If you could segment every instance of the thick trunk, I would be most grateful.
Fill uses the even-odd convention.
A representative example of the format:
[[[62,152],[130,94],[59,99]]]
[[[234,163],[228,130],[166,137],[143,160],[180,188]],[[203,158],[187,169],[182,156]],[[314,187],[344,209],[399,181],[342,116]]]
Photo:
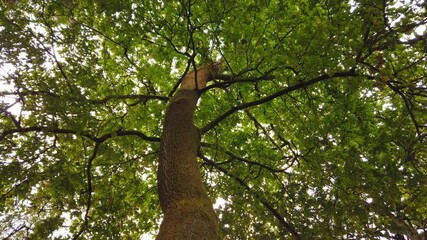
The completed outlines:
[[[197,152],[200,142],[200,138],[198,130],[193,123],[193,116],[198,98],[198,91],[181,89],[175,95],[172,99],[166,113],[160,145],[160,158],[158,172],[158,190],[161,206],[164,216],[157,239],[217,239],[217,219],[212,206],[202,182],[199,167],[197,163]]]

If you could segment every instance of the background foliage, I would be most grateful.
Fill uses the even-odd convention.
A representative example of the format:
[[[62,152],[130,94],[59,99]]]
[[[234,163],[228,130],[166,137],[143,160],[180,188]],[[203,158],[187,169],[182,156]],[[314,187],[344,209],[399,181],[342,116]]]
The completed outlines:
[[[0,23],[1,76],[0,107],[0,230],[2,238],[21,239],[26,236],[33,239],[50,238],[137,239],[143,235],[156,234],[161,216],[156,189],[157,150],[164,111],[181,78],[187,71],[213,60],[223,61],[223,73],[203,92],[195,120],[203,133],[200,160],[203,176],[220,220],[221,239],[276,239],[293,237],[325,239],[427,238],[427,163],[426,140],[427,128],[426,6],[424,1],[338,1],[334,0],[184,1],[7,1],[1,2]]]

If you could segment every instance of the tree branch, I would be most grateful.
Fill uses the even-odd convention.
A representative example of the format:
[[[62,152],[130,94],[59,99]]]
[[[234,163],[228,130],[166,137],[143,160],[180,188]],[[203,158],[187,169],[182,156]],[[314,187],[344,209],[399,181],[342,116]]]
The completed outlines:
[[[139,131],[133,130],[121,130],[111,133],[106,134],[96,139],[100,142],[103,142],[110,138],[117,136],[136,136],[144,140],[152,142],[160,142],[160,138],[156,137],[150,137]]]
[[[14,115],[10,112],[7,110],[16,104],[18,101],[16,102],[12,104],[11,104],[5,108],[3,109],[0,108],[0,114],[4,113],[7,117],[8,115],[10,119],[11,119],[14,124],[18,129],[21,128],[20,124],[20,120],[17,120]]]
[[[151,99],[163,101],[168,101],[170,97],[155,95],[133,94],[129,94],[125,95],[115,95],[107,96],[101,99],[88,99],[89,102],[93,104],[102,104],[106,103],[111,100],[116,99],[122,100],[129,99],[136,99],[142,101],[146,101]],[[59,98],[62,97],[54,93],[47,91],[30,90],[26,90],[21,92],[20,91],[16,91],[10,92],[4,91],[0,92],[0,96],[12,96],[16,95],[20,96],[37,95],[47,95],[53,97]]]
[[[406,97],[403,92],[398,89],[397,87],[393,86],[390,82],[386,82],[387,86],[388,86],[396,93],[401,97],[410,116],[412,122],[413,122],[418,138],[419,138],[421,142],[423,138],[422,132],[421,134],[420,126],[413,112],[408,99]]]
[[[72,130],[68,129],[53,128],[49,127],[37,126],[33,126],[35,127],[31,127],[12,129],[5,130],[1,133],[0,137],[0,141],[4,140],[4,138],[8,135],[16,133],[40,132],[50,133],[63,134],[78,134],[77,131]],[[97,138],[89,134],[85,133],[80,133],[81,135],[86,137],[92,140],[97,141]]]
[[[400,218],[398,213],[393,213],[383,209],[378,204],[370,203],[363,201],[363,205],[370,211],[372,209],[377,212],[381,215],[386,216],[390,218],[394,224],[403,230],[405,235],[410,239],[423,239],[420,233],[418,233],[417,229],[412,226],[408,224],[401,218]],[[407,218],[408,217],[404,217],[404,219]]]
[[[224,149],[225,154],[226,154],[232,159],[237,160],[241,162],[243,162],[249,165],[255,165],[263,169],[265,169],[273,174],[278,173],[283,173],[290,174],[284,170],[287,170],[285,169],[277,169],[264,164],[258,162],[245,159],[236,155],[230,151]],[[207,147],[212,148],[213,146],[212,144],[206,143],[201,143],[202,148],[203,147]]]
[[[191,55],[190,55],[188,60],[187,63],[186,68],[184,72],[181,76],[181,77],[177,83],[176,82],[173,88],[168,95],[169,98],[173,96],[173,95],[176,91],[181,83],[183,79],[187,74],[189,72],[191,65],[194,60],[195,54]]]
[[[230,75],[220,74],[216,75],[215,79],[222,80],[224,81],[222,82],[218,82],[210,85],[201,90],[202,93],[210,89],[215,88],[225,88],[235,83],[236,83],[257,82],[267,80],[273,80],[275,77],[267,73],[262,76],[258,77],[244,77],[246,78],[237,77]]]
[[[88,133],[82,132],[78,132],[74,130],[68,129],[52,128],[50,127],[36,126],[34,127],[30,127],[4,130],[0,136],[0,141],[4,140],[6,136],[12,134],[17,133],[40,132],[48,133],[63,134],[73,134],[77,135],[79,134],[92,140],[98,143],[102,143],[108,139],[117,136],[137,136],[144,140],[154,142],[159,142],[161,138],[155,137],[150,137],[138,131],[134,130],[120,130],[112,133],[104,134],[103,136],[99,137],[94,136]]]
[[[284,95],[290,92],[300,89],[305,88],[319,82],[330,79],[340,77],[345,77],[356,76],[355,69],[351,68],[350,70],[343,72],[339,72],[331,75],[327,74],[322,75],[305,82],[301,82],[294,85],[288,87],[273,94],[263,98],[250,102],[245,103],[234,107],[230,109],[214,120],[209,123],[200,130],[201,134],[203,134],[217,126],[221,122],[234,113],[244,109],[262,104],[270,101],[276,98]]]
[[[268,202],[262,198],[259,194],[252,190],[253,189],[240,178],[239,177],[232,174],[225,169],[220,166],[219,167],[216,163],[209,159],[201,153],[199,151],[199,157],[203,159],[205,163],[213,167],[227,176],[235,180],[257,199],[259,199],[263,206],[269,210],[273,215],[289,233],[291,233],[294,238],[294,239],[299,240],[300,238],[299,234],[293,226],[285,220],[275,208]]]
[[[59,96],[53,93],[48,91],[38,90],[26,90],[21,92],[19,91],[15,91],[11,92],[5,91],[0,92],[0,96],[13,96],[17,95],[20,96],[37,95],[48,95],[54,97],[59,97]]]
[[[86,209],[84,218],[84,222],[81,228],[74,238],[72,239],[78,239],[79,237],[88,227],[89,212],[91,207],[92,201],[92,191],[93,193],[92,180],[91,169],[93,161],[96,158],[98,151],[101,142],[97,142],[93,150],[92,154],[88,160],[86,168],[87,184],[87,198]]]
[[[89,102],[96,104],[103,104],[111,100],[116,99],[124,100],[127,99],[138,99],[141,101],[145,101],[150,99],[154,99],[164,101],[168,101],[169,99],[170,98],[165,96],[149,95],[118,95],[116,96],[108,96],[101,99],[99,99],[89,100]]]

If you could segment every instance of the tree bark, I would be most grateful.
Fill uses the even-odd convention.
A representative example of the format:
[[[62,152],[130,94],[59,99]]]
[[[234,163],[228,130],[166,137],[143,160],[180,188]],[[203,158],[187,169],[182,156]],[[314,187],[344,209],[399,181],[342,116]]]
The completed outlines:
[[[171,239],[177,240],[182,239],[217,239],[217,218],[214,212],[212,203],[209,198],[203,185],[197,160],[197,153],[200,142],[200,136],[199,131],[193,123],[193,117],[199,95],[196,90],[181,89],[174,95],[167,109],[160,144],[160,155],[158,171],[158,190],[161,206],[164,216],[160,227],[160,231],[156,240]]]

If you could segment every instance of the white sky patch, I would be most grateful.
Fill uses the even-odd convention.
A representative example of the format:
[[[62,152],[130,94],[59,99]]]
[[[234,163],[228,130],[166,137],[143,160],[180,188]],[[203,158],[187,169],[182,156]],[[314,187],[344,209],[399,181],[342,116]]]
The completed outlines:
[[[180,73],[181,72],[177,69],[177,65],[178,61],[177,58],[173,58],[172,63],[171,73],[172,75],[176,75]]]
[[[71,226],[72,222],[71,218],[71,214],[68,212],[62,212],[61,217],[62,218],[64,219],[63,227],[61,227],[54,231],[51,235],[52,238],[65,237],[70,238],[72,237],[68,229],[68,226]]]
[[[415,33],[419,35],[421,35],[425,33],[426,31],[426,25],[420,25],[422,26],[418,26],[415,30]]]
[[[360,155],[360,158],[362,162],[368,162],[368,160],[364,155]]]
[[[360,94],[360,97],[363,98],[369,98],[373,96],[374,94],[371,90],[365,89],[363,89]]]
[[[14,90],[14,86],[4,81],[5,77],[6,77],[14,71],[13,65],[5,63],[7,64],[4,64],[0,65],[0,94],[2,93],[9,92],[13,92]],[[5,105],[10,107],[6,110],[15,116],[19,116],[19,115],[21,111],[22,107],[21,103],[17,101],[17,97],[13,95],[7,95],[3,96],[0,96],[0,103],[5,103]]]
[[[311,188],[310,187],[307,191],[307,194],[311,195],[309,196],[314,196],[315,194],[315,189]]]
[[[140,240],[151,240],[155,238],[155,235],[154,234],[144,233],[146,234],[141,235]]]
[[[227,203],[227,200],[224,199],[220,197],[218,198],[217,198],[213,206],[215,210],[216,209],[222,209],[224,208],[226,203]]]
[[[350,8],[350,12],[352,12],[353,13],[356,9],[358,7],[358,3],[352,0],[349,1],[351,7]]]
[[[155,59],[151,58],[149,60],[148,58],[148,63],[152,65],[156,64],[157,62]]]
[[[382,106],[382,109],[383,111],[388,110],[392,110],[396,109],[394,108],[392,103],[388,102],[386,104],[385,102]]]

